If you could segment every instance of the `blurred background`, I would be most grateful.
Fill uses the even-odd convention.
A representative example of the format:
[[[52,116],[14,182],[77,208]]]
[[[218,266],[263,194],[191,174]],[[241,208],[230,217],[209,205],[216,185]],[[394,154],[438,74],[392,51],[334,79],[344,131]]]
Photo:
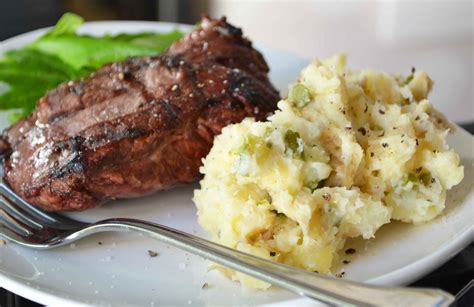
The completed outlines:
[[[473,65],[473,0],[436,0],[395,1],[373,0],[369,1],[267,0],[138,0],[134,1],[120,0],[16,0],[12,1],[0,1],[0,40],[41,27],[53,25],[64,12],[71,11],[83,16],[87,20],[158,20],[193,24],[198,21],[202,13],[207,12],[212,16],[226,15],[230,21],[243,29],[245,34],[255,42],[295,53],[308,58],[325,57],[337,52],[346,52],[349,56],[349,66],[355,68],[371,67],[399,74],[408,74],[413,66],[428,72],[436,83],[430,100],[453,121],[465,123],[474,121]]]

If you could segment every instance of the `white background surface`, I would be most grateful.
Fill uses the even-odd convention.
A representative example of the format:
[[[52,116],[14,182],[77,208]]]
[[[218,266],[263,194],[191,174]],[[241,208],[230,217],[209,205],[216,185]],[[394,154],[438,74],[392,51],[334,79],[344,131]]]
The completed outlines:
[[[435,86],[431,96],[431,102],[454,122],[474,121],[473,38],[473,0],[402,0],[398,1],[378,0],[343,1],[331,0],[207,0],[210,13],[214,16],[227,15],[230,21],[243,28],[249,37],[265,45],[298,54],[307,58],[326,57],[338,52],[346,52],[352,67],[357,68],[370,67],[398,74],[409,74],[412,66],[426,71],[435,80]]]
[[[241,288],[239,284],[231,282],[215,271],[208,271],[208,265],[206,261],[147,238],[131,234],[110,234],[92,236],[73,245],[47,251],[34,251],[10,244],[0,247],[0,286],[38,302],[60,306],[73,303],[109,304],[118,305],[129,304],[146,306],[161,305],[205,305],[278,303],[289,306],[309,305],[314,302],[274,288],[266,292],[262,292]],[[473,177],[474,145],[472,136],[459,129],[450,139],[450,144],[460,153],[466,174],[463,182],[448,194],[447,209],[443,215],[430,223],[418,226],[395,223],[383,227],[377,234],[374,240],[349,242],[348,246],[356,248],[357,252],[351,259],[351,263],[345,266],[346,278],[380,284],[402,285],[417,279],[447,260],[472,241],[473,235],[472,221],[474,217]],[[135,200],[119,201],[81,213],[70,214],[80,220],[91,221],[111,217],[135,217],[160,223],[201,236],[206,236],[196,222],[195,209],[191,199],[195,185],[158,193],[153,196]],[[263,52],[272,69],[271,78],[280,90],[297,77],[299,71],[307,62],[302,58],[265,47]],[[153,23],[110,23],[90,23],[83,28],[84,32],[94,33],[154,30],[163,31],[171,28]],[[34,34],[22,36],[2,44],[0,50],[17,47],[33,39]],[[148,256],[148,249],[159,252],[159,256],[153,259]],[[209,283],[209,289],[201,289],[204,282]]]

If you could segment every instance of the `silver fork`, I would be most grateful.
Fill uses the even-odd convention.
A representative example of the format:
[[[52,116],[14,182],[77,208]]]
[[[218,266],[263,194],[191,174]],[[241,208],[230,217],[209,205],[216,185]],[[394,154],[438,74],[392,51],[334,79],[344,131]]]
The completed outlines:
[[[169,227],[141,220],[125,218],[106,219],[95,223],[83,223],[60,215],[42,211],[23,200],[1,179],[0,184],[0,236],[19,245],[36,249],[49,249],[70,243],[95,233],[113,231],[134,231],[142,233],[163,242],[251,276],[301,295],[306,296],[331,305],[350,305],[376,306],[385,305],[408,306],[447,306],[454,300],[451,295],[441,290],[431,289],[392,287],[385,287],[338,279],[306,271],[264,259],[219,245],[215,243]],[[2,177],[0,165],[0,178]]]

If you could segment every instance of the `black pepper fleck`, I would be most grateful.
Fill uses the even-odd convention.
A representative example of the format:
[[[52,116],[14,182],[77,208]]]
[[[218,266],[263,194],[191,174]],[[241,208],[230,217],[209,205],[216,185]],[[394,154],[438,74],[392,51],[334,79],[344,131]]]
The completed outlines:
[[[269,252],[270,256],[274,257],[275,255],[276,257],[276,252],[272,251]]]
[[[382,143],[382,147],[386,148],[387,147],[389,146],[388,143]]]
[[[157,257],[158,255],[158,253],[154,251],[150,250],[148,250],[148,252],[149,256],[153,258],[153,257]]]
[[[366,131],[364,127],[362,127],[357,130],[364,136],[366,135]]]
[[[345,253],[349,255],[349,254],[353,254],[357,251],[353,248],[350,248],[346,249]]]
[[[351,262],[348,260],[343,260],[344,265],[345,264],[349,264]]]
[[[382,109],[379,109],[379,113],[383,115],[385,114],[385,111],[381,110]]]

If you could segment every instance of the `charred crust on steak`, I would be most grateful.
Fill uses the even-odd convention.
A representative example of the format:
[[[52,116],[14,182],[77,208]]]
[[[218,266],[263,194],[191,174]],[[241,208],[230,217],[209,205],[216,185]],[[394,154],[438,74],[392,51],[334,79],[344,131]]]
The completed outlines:
[[[77,173],[76,174],[84,172],[85,168],[83,157],[84,148],[85,148],[84,144],[85,139],[80,136],[76,136],[66,141],[61,141],[55,144],[52,152],[56,155],[62,155],[60,154],[66,151],[69,151],[70,160],[65,164],[59,167],[58,163],[55,163],[56,167],[52,167],[51,175],[56,178],[60,178],[73,173]]]

